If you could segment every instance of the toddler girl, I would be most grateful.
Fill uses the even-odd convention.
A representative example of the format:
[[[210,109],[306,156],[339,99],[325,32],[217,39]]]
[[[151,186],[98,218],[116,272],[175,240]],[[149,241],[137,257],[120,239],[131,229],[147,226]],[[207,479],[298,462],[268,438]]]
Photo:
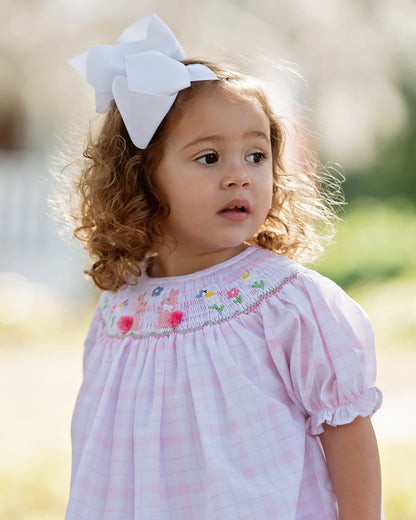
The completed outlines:
[[[316,228],[329,217],[312,172],[295,172],[284,169],[284,130],[257,81],[209,62],[187,60],[172,33],[156,15],[148,15],[124,31],[114,46],[98,45],[70,62],[96,89],[97,110],[108,112],[96,137],[91,137],[84,153],[85,162],[76,184],[80,211],[75,235],[84,241],[94,263],[87,272],[103,291],[85,344],[84,375],[72,422],[73,464],[67,520],[150,520],[381,519],[380,475],[377,446],[369,418],[381,405],[381,394],[375,386],[375,360],[372,328],[362,310],[336,284],[295,262],[316,251]]]

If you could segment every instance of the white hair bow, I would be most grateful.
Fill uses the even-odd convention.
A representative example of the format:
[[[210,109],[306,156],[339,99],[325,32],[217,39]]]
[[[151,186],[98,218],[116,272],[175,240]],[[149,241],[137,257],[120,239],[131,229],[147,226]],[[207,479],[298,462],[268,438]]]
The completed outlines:
[[[179,91],[190,86],[192,81],[217,80],[217,76],[207,67],[201,64],[184,65],[181,61],[185,58],[184,51],[167,25],[154,13],[142,18],[124,30],[114,45],[97,45],[85,52],[69,60],[70,64],[95,88],[96,112],[105,112],[110,107],[110,102],[114,99],[133,143],[139,148],[146,148],[160,124],[172,106]]]

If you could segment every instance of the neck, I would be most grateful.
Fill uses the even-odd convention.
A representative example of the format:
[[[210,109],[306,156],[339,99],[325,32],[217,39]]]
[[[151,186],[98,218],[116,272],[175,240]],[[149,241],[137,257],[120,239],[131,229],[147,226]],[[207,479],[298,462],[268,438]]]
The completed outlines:
[[[162,246],[156,248],[157,256],[153,262],[150,269],[150,273],[152,277],[182,276],[196,272],[213,266],[229,259],[245,250],[249,245],[244,243],[237,246],[218,250],[202,251],[193,251],[188,248],[184,248],[179,245],[172,249]]]

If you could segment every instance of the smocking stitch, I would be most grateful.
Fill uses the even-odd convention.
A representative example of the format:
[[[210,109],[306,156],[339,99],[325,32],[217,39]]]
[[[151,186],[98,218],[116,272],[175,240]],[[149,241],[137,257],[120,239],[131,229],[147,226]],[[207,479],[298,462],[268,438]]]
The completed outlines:
[[[139,296],[137,300],[134,312],[118,317],[114,314],[105,319],[103,311],[108,308],[108,302],[106,298],[103,308],[99,309],[101,319],[106,326],[106,333],[108,337],[116,337],[122,339],[126,337],[132,337],[140,339],[151,337],[166,337],[172,334],[184,334],[201,330],[207,326],[217,325],[231,320],[237,316],[250,313],[258,307],[263,300],[277,294],[290,281],[296,278],[304,270],[300,270],[283,278],[279,285],[271,288],[258,296],[254,302],[242,308],[243,297],[241,293],[236,287],[226,290],[223,297],[227,296],[227,300],[236,304],[236,308],[228,315],[224,312],[226,307],[218,301],[208,306],[217,318],[204,320],[203,323],[181,329],[180,325],[184,322],[185,314],[183,309],[178,308],[178,301],[179,289],[172,289],[159,306],[158,315],[152,330],[140,333],[141,327],[141,320],[145,312],[147,304],[145,300],[146,293]],[[202,290],[201,295],[197,294],[195,298],[200,298],[205,295],[208,301],[215,296],[215,292]],[[253,288],[264,291],[264,280],[249,285]],[[250,275],[246,273],[243,279],[247,279]],[[108,330],[116,326],[117,331]],[[230,295],[238,294],[231,300]],[[128,303],[128,299],[123,301],[123,309],[125,301]]]

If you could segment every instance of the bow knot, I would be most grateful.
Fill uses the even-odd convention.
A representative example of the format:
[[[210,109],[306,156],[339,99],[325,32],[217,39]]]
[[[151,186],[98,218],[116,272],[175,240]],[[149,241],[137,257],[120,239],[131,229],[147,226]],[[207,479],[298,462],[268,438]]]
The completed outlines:
[[[153,13],[134,23],[123,32],[114,45],[98,45],[68,61],[95,89],[96,110],[101,113],[109,109],[110,102],[114,99],[133,143],[139,148],[146,148],[155,132],[174,102],[179,91],[190,86],[191,81],[216,80],[216,75],[207,67],[201,64],[185,65],[181,62],[185,56],[184,51],[169,28]]]

